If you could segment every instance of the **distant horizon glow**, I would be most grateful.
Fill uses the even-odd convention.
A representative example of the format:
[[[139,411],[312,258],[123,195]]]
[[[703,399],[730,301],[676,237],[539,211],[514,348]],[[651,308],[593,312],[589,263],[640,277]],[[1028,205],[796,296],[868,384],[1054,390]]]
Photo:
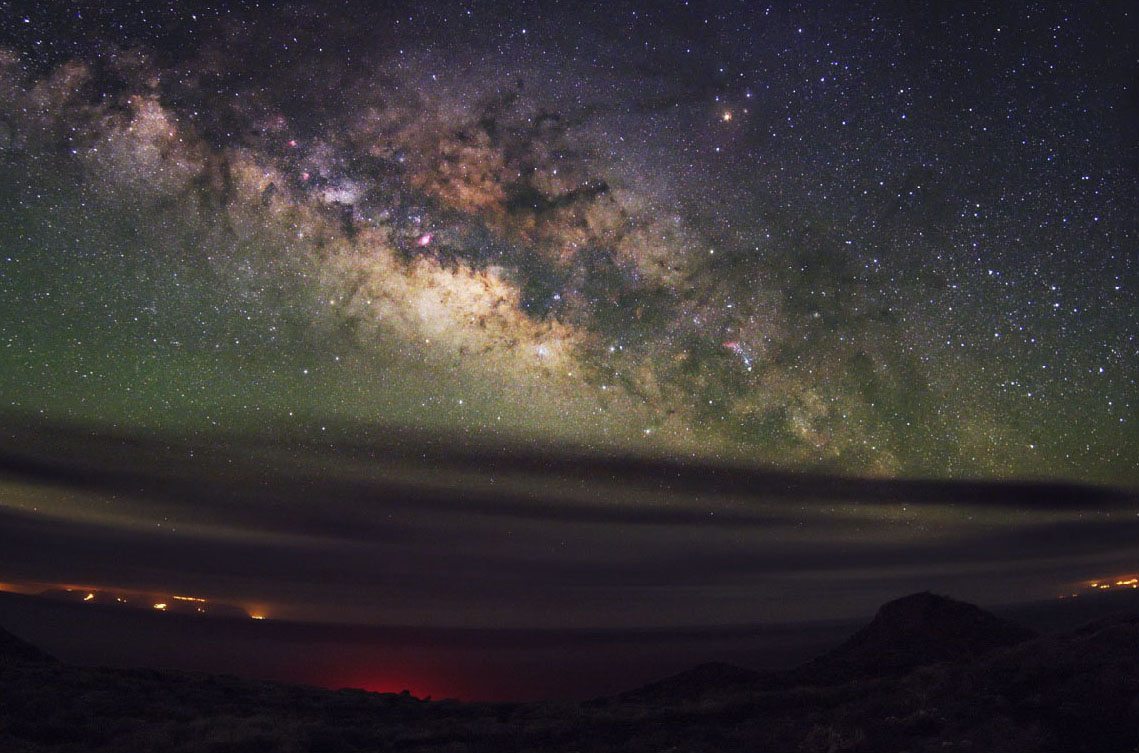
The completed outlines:
[[[113,586],[106,586],[24,582],[20,583],[0,583],[0,592],[51,598],[61,598],[55,592],[65,592],[69,596],[83,594],[81,602],[102,606],[119,606],[133,609],[167,611],[171,601],[192,602],[196,613],[206,617],[215,617],[219,612],[207,598],[172,595],[155,598],[160,591],[134,591]],[[1056,594],[1053,598],[1062,600],[1110,590],[1139,589],[1139,576],[1129,573],[1085,580],[1081,580],[1066,584],[1064,592]],[[248,618],[254,620],[271,619],[262,605],[253,607],[241,606]],[[232,604],[221,604],[224,613],[219,619],[233,619],[234,615],[231,611],[224,611],[236,606]],[[315,623],[329,622],[316,618]],[[106,598],[113,599],[114,603],[108,602]],[[190,614],[184,610],[178,614]],[[395,624],[389,627],[403,627]]]

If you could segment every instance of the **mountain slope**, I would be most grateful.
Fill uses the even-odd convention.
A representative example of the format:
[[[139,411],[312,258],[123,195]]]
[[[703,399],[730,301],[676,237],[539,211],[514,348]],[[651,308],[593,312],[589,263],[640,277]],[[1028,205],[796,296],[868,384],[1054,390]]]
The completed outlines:
[[[796,682],[832,684],[854,679],[897,675],[921,666],[944,662],[958,663],[971,660],[997,649],[1013,646],[1035,637],[1035,632],[1013,622],[1002,619],[974,605],[927,592],[922,592],[891,601],[880,608],[871,622],[838,647],[789,674]]]
[[[725,664],[707,664],[622,695],[586,703],[495,704],[421,701],[408,695],[329,690],[190,673],[74,667],[55,662],[22,641],[0,633],[0,694],[0,750],[30,753],[285,751],[388,751],[470,753],[519,751],[656,753],[669,749],[704,753],[767,750],[850,752],[957,751],[1132,753],[1139,739],[1139,616],[1116,616],[1064,633],[1033,637],[1027,631],[965,603],[918,593],[884,606],[870,623],[837,648],[794,672],[768,675]]]
[[[17,661],[39,663],[52,663],[56,662],[55,658],[31,644],[0,628],[0,663]]]

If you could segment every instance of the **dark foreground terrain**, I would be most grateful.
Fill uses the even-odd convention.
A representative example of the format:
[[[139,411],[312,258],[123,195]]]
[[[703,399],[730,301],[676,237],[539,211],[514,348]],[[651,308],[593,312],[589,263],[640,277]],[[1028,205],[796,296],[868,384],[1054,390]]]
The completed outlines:
[[[968,604],[925,592],[883,605],[872,622],[834,650],[796,669],[779,673],[761,673],[725,664],[710,664],[621,695],[582,703],[468,703],[420,700],[407,694],[381,694],[250,681],[232,677],[164,671],[89,668],[64,665],[34,647],[0,630],[0,752],[17,753],[48,751],[290,752],[377,751],[806,751],[1139,751],[1139,615],[1104,618],[1073,631],[1043,636]]]

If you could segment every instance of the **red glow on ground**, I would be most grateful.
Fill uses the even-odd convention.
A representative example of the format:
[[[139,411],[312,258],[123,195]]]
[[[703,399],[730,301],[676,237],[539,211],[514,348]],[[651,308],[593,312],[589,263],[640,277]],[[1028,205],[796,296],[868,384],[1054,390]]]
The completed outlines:
[[[378,693],[401,693],[405,691],[420,699],[429,698],[437,699],[457,697],[454,692],[450,692],[444,684],[428,678],[420,678],[391,675],[386,677],[378,674],[373,676],[355,676],[348,674],[340,676],[334,676],[318,684],[331,689],[353,688]]]

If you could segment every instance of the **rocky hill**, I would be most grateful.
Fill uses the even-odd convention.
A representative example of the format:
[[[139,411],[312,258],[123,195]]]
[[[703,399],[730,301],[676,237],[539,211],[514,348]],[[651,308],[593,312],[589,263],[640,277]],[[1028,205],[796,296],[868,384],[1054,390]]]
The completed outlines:
[[[795,683],[830,684],[846,680],[899,675],[918,667],[944,662],[959,663],[969,661],[997,649],[1013,646],[1035,637],[1035,632],[1013,622],[1001,619],[977,606],[923,591],[882,605],[871,622],[838,647],[788,675]]]

